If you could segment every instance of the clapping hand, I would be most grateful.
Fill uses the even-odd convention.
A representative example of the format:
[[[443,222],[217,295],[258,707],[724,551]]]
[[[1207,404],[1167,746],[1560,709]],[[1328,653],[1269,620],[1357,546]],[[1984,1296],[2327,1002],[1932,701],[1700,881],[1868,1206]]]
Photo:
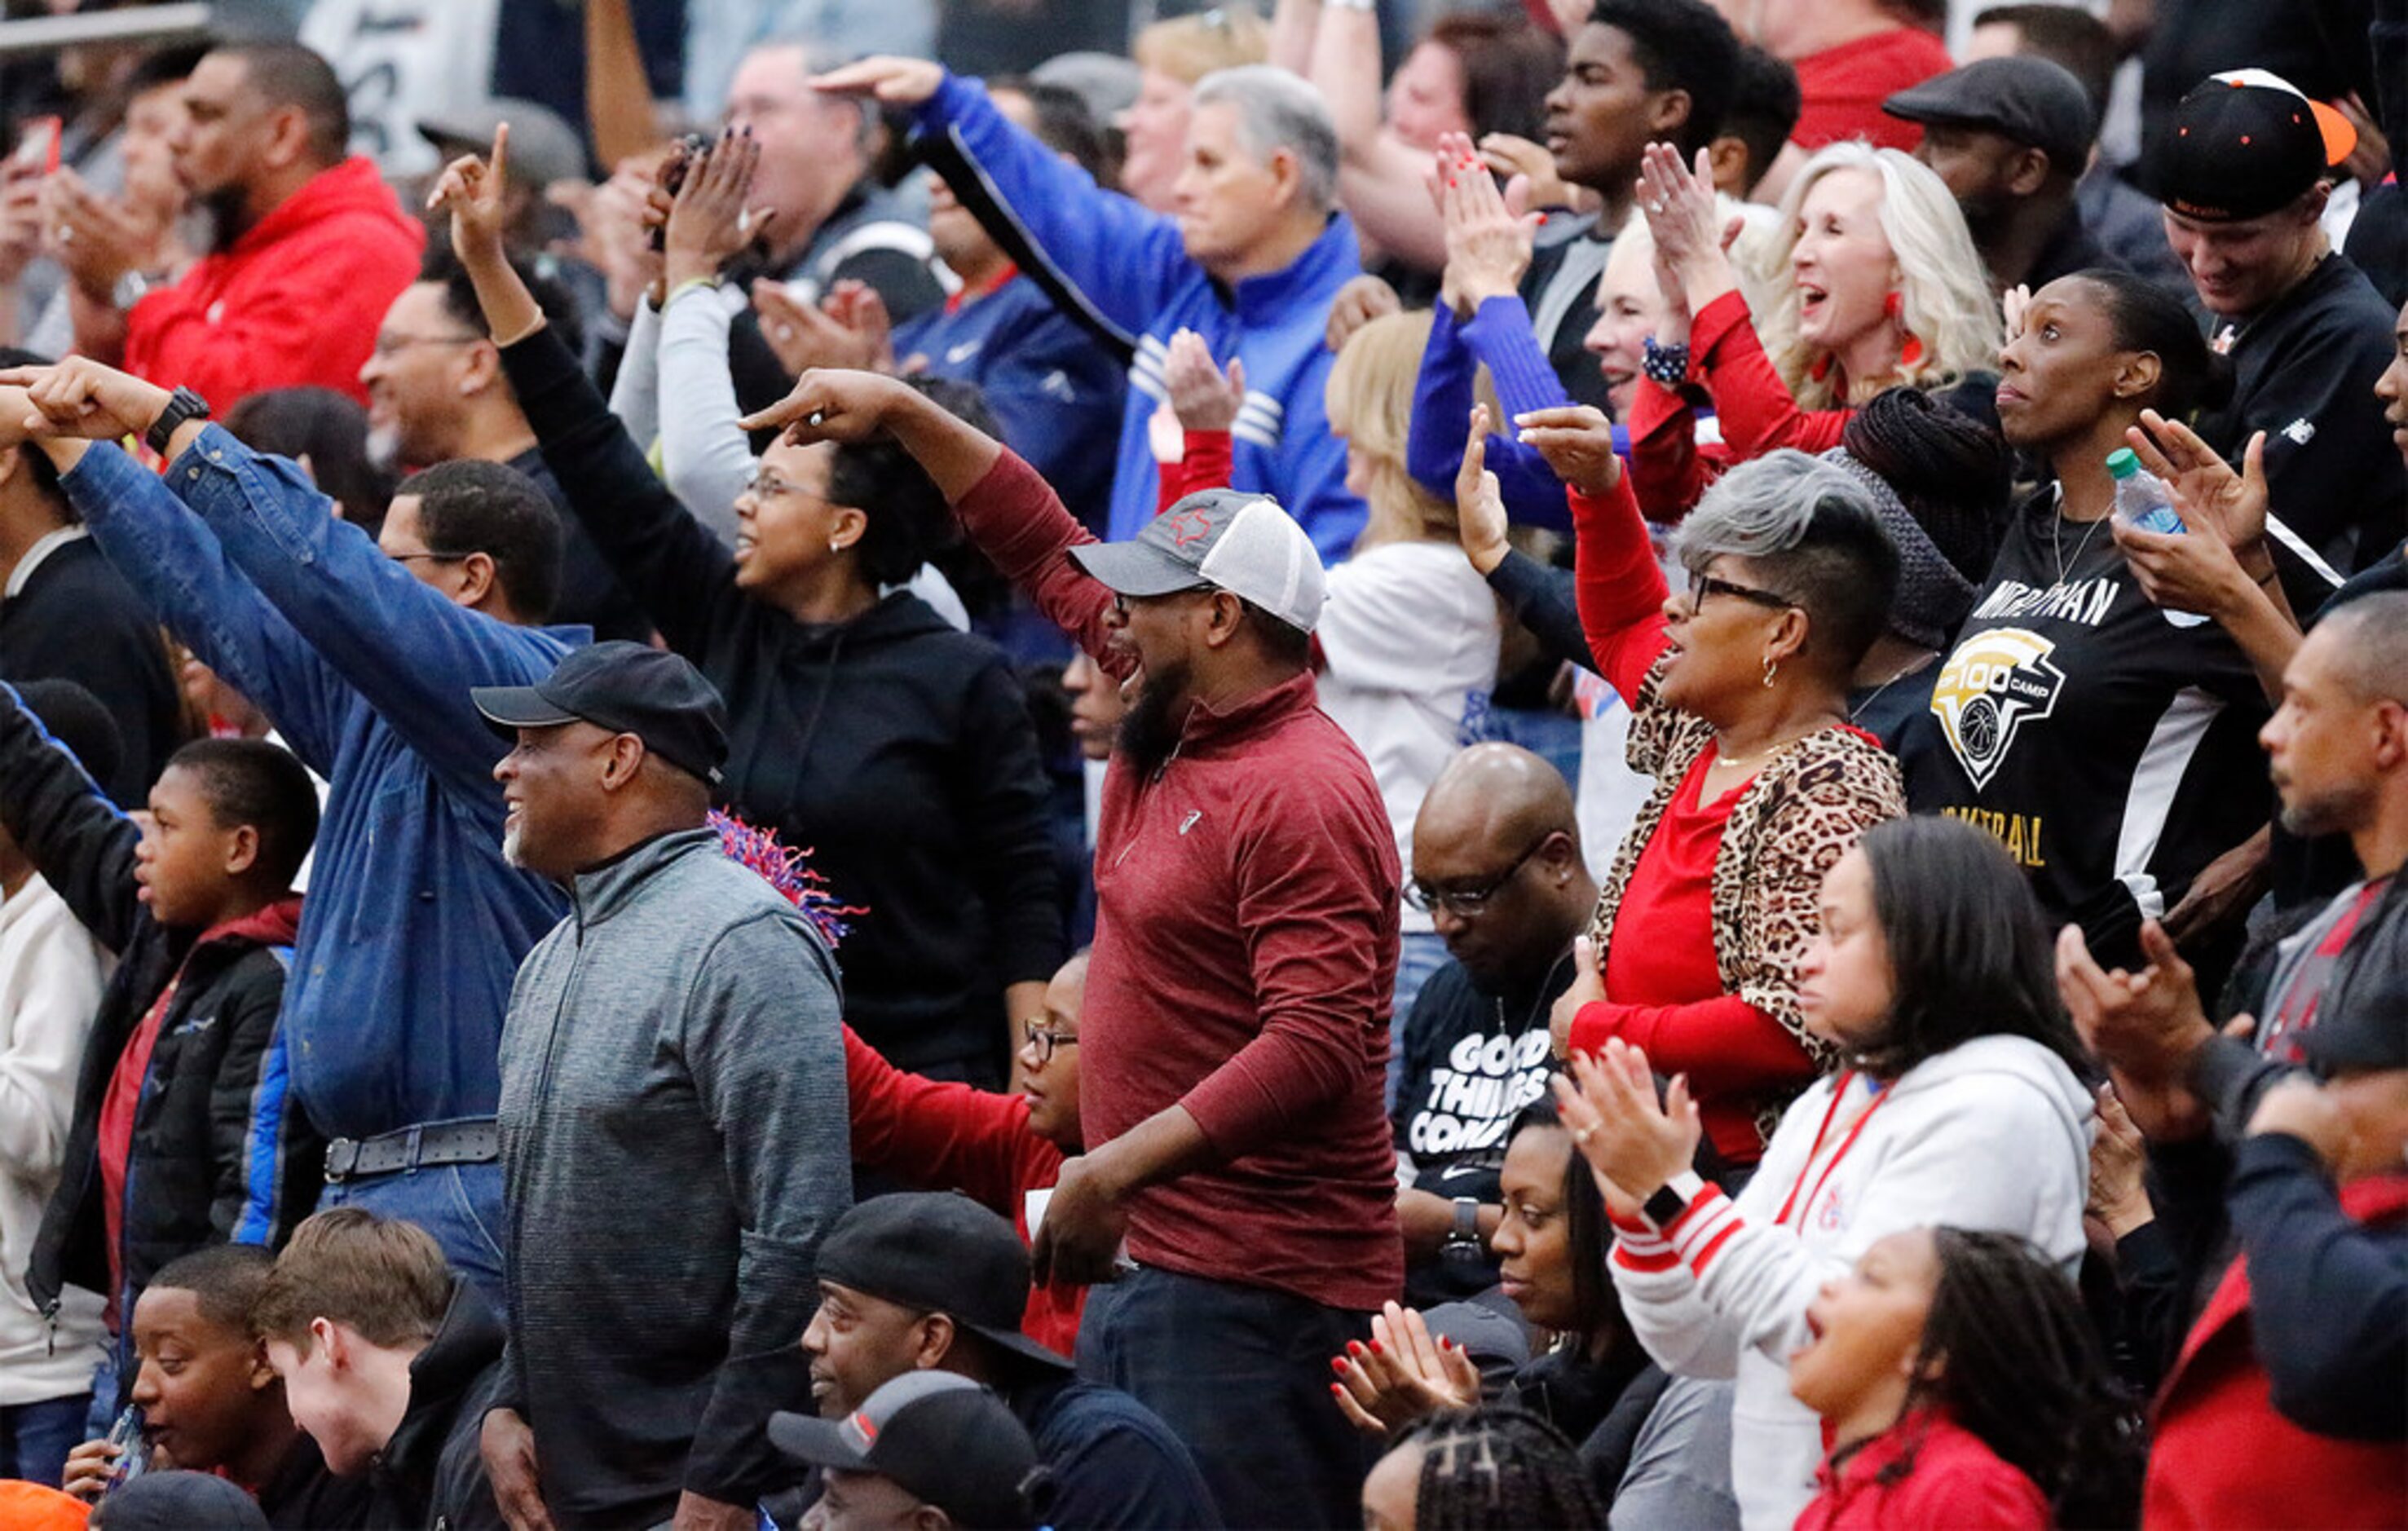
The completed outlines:
[[[1500,193],[1491,173],[1464,134],[1446,134],[1439,140],[1427,186],[1444,222],[1447,264],[1444,280],[1450,301],[1461,311],[1469,312],[1490,298],[1513,295],[1531,261],[1537,229],[1544,215],[1527,211],[1528,182],[1518,176]]]
[[[1176,418],[1185,432],[1226,432],[1231,429],[1246,398],[1242,361],[1233,354],[1226,376],[1214,362],[1203,338],[1194,331],[1182,328],[1171,339],[1165,366],[1165,382]]]
[[[1552,1081],[1563,1122],[1570,1129],[1576,1148],[1586,1158],[1610,1210],[1626,1217],[1636,1215],[1646,1199],[1693,1165],[1703,1135],[1701,1115],[1688,1090],[1685,1075],[1674,1077],[1660,1102],[1646,1057],[1641,1050],[1613,1037],[1597,1056],[1576,1052],[1570,1059],[1571,1079],[1558,1073]]]
[[[1569,487],[1591,497],[1611,494],[1622,479],[1622,462],[1613,446],[1612,423],[1601,411],[1591,406],[1565,406],[1526,412],[1514,418],[1520,442],[1538,451],[1555,476]]]
[[[1726,251],[1740,230],[1741,219],[1721,220],[1715,197],[1708,150],[1699,150],[1694,170],[1684,164],[1675,147],[1656,142],[1644,150],[1637,197],[1656,243],[1660,282],[1669,278],[1680,284],[1678,310],[1692,315],[1739,284]],[[1675,302],[1670,281],[1665,281],[1667,304]]]
[[[1339,1380],[1330,1389],[1344,1417],[1365,1434],[1381,1437],[1434,1412],[1474,1408],[1482,1398],[1479,1369],[1458,1344],[1432,1337],[1421,1313],[1390,1300],[1371,1322],[1370,1341],[1350,1341],[1345,1353],[1331,1360]]]
[[[760,146],[748,130],[741,133],[725,129],[715,143],[688,161],[685,176],[668,207],[663,241],[666,280],[673,290],[688,281],[713,278],[724,264],[755,238],[773,214],[769,208],[749,209],[745,206],[760,156]]]

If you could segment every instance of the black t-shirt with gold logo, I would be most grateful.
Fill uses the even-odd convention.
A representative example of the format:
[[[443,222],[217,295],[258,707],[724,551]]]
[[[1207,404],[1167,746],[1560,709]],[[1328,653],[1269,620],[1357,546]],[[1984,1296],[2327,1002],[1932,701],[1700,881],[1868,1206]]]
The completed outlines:
[[[1949,652],[1911,680],[1924,700],[1895,740],[1912,811],[1958,816],[1994,832],[2028,870],[2051,919],[2078,923],[2102,961],[2133,961],[2140,919],[2163,916],[2207,862],[2242,842],[2268,821],[2272,803],[2264,759],[2255,741],[2268,710],[2251,665],[2215,623],[2156,608],[2142,592],[2104,522],[2076,524],[2057,515],[2053,488],[2024,506],[2013,521],[1987,582]]]

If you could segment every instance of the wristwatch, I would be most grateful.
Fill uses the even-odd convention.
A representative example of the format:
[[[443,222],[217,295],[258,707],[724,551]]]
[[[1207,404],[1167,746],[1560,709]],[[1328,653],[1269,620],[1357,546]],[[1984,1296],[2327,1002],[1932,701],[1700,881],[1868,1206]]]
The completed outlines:
[[[1668,1227],[1681,1217],[1704,1188],[1705,1181],[1693,1171],[1684,1171],[1659,1188],[1643,1202],[1641,1209],[1645,1218],[1659,1230]]]
[[[152,452],[164,457],[167,453],[171,438],[178,428],[188,421],[209,418],[210,408],[206,400],[188,387],[179,386],[145,434],[144,440]]]
[[[1446,1259],[1467,1263],[1476,1263],[1484,1259],[1486,1252],[1479,1236],[1478,1216],[1480,1204],[1477,1198],[1469,1196],[1453,1197],[1454,1215],[1452,1228],[1441,1248],[1441,1255]]]

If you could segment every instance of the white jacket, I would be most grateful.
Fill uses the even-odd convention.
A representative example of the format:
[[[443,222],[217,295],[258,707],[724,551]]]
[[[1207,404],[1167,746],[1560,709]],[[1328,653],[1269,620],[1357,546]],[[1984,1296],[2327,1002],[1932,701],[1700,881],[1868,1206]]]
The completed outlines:
[[[23,1279],[45,1207],[59,1180],[79,1066],[105,982],[107,957],[54,891],[37,875],[0,905],[0,1407],[69,1396],[88,1390],[102,1344],[101,1299],[72,1286],[64,1294],[55,1336],[27,1295]]]
[[[1820,1080],[1787,1109],[1756,1174],[1735,1202],[1710,1186],[1663,1231],[1618,1223],[1611,1268],[1630,1322],[1650,1354],[1670,1373],[1698,1378],[1736,1378],[1731,1481],[1747,1531],[1787,1531],[1811,1498],[1823,1444],[1818,1418],[1788,1394],[1787,1357],[1806,1341],[1805,1311],[1824,1283],[1846,1271],[1868,1246],[1892,1232],[1936,1225],[2021,1234],[2072,1271],[2083,1249],[2092,1100],[2064,1063],[2035,1041],[1996,1035],[1969,1041],[1911,1070],[1883,1093],[1858,1073]]]

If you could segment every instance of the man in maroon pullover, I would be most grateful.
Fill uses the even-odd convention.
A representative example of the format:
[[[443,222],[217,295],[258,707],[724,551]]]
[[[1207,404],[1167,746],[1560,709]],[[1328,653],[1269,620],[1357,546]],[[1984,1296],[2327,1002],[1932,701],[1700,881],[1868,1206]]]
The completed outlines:
[[[1360,751],[1316,706],[1309,636],[1323,601],[1321,564],[1304,532],[1269,498],[1226,490],[1188,495],[1127,543],[1096,544],[1024,462],[891,379],[858,373],[808,372],[786,401],[747,423],[781,425],[800,443],[891,435],[945,492],[976,545],[1118,680],[1141,678],[1105,781],[1096,857],[1098,918],[1081,1031],[1084,1152],[1067,1161],[1035,1238],[1038,1277],[1096,1282],[1079,1333],[1082,1374],[1136,1395],[1189,1443],[1229,1524],[1353,1525],[1364,1458],[1328,1398],[1325,1358],[1367,1333],[1369,1314],[1402,1285],[1393,1161],[1383,1100],[1400,870],[1376,784]]]

